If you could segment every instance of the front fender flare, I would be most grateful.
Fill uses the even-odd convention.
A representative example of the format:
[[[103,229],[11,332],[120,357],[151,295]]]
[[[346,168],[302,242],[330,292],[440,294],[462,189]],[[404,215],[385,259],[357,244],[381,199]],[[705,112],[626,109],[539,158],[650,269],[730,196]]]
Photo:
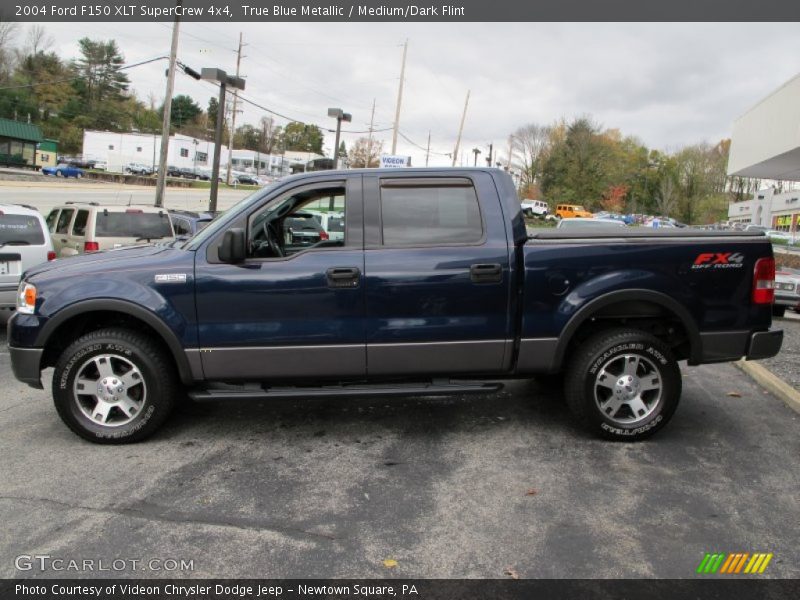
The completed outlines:
[[[35,345],[41,348],[46,347],[47,341],[57,329],[61,325],[73,317],[97,311],[107,311],[123,313],[142,321],[154,329],[167,346],[176,363],[181,380],[186,384],[191,384],[202,378],[199,373],[193,371],[186,353],[178,337],[166,323],[154,313],[136,304],[127,301],[115,299],[91,299],[76,303],[64,308],[49,318],[38,334]]]

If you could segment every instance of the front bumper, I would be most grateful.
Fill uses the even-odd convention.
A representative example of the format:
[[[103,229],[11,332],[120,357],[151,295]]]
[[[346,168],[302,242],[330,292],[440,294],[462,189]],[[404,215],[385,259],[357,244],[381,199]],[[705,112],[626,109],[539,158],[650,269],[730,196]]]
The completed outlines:
[[[9,347],[12,371],[15,377],[21,381],[36,389],[44,389],[41,380],[41,360],[44,349],[40,348],[25,348]]]

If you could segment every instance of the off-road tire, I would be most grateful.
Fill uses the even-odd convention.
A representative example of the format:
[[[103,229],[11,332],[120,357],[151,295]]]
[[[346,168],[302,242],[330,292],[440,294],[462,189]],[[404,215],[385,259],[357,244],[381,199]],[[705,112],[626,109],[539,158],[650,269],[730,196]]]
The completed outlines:
[[[676,410],[680,399],[682,384],[679,366],[670,348],[658,338],[640,330],[618,328],[599,332],[582,343],[571,355],[565,375],[565,398],[571,411],[578,420],[593,433],[607,439],[622,441],[637,441],[650,437],[666,425]],[[633,413],[633,404],[621,404],[619,409],[607,408],[610,404],[602,405],[611,415],[601,410],[602,396],[609,394],[608,402],[614,399],[613,395],[619,393],[624,400],[627,388],[629,395],[632,388],[617,383],[628,372],[616,374],[616,365],[638,365],[639,371],[633,391],[658,384],[660,391],[652,390],[639,392],[638,398],[644,401],[640,416]],[[642,357],[638,361],[624,357]],[[626,419],[632,422],[623,423]]]
[[[119,444],[135,442],[145,439],[158,429],[171,413],[180,389],[173,362],[161,346],[145,335],[131,330],[119,328],[108,328],[89,333],[76,340],[64,350],[56,364],[52,384],[52,393],[56,409],[61,419],[74,433],[94,443],[107,444]],[[89,362],[96,358],[105,365],[105,356],[117,357],[117,364],[131,364],[138,370],[140,384],[145,390],[139,411],[130,416],[122,413],[121,409],[111,409],[111,413],[119,417],[123,422],[128,418],[130,422],[114,426],[101,424],[87,416],[87,403],[91,407],[93,394],[80,395],[76,394],[76,379],[79,374],[86,377],[86,368],[91,369]],[[98,382],[102,374],[97,376]]]

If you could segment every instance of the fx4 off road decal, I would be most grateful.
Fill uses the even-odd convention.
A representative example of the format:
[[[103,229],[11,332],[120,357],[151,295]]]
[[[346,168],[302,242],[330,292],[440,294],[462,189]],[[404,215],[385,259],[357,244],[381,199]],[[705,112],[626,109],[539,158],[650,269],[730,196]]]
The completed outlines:
[[[692,266],[692,270],[707,269],[738,269],[743,267],[744,263],[744,255],[740,253],[724,252],[712,252],[708,253],[702,253],[697,256]]]

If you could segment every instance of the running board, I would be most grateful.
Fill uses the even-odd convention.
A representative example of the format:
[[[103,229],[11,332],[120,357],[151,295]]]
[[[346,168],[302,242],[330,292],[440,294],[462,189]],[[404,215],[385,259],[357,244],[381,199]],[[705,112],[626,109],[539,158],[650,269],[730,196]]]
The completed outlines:
[[[190,391],[188,395],[195,401],[210,400],[250,399],[255,400],[330,397],[377,397],[398,396],[472,394],[493,393],[503,388],[503,383],[486,383],[454,382],[442,383],[427,383],[383,385],[377,384],[336,385],[315,387],[271,387],[267,388],[246,386],[226,385],[214,388]]]

